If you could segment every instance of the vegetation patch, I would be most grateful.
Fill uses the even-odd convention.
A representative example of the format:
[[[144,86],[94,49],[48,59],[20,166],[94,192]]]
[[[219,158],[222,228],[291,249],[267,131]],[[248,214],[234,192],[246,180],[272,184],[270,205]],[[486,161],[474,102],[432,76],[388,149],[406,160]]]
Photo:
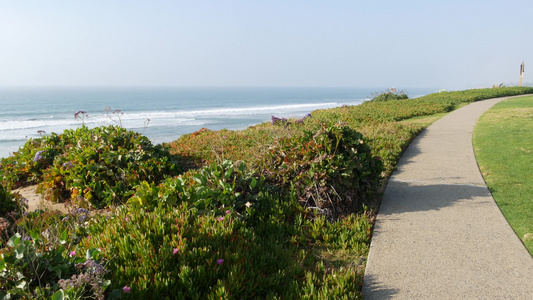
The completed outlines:
[[[533,239],[529,238],[533,235],[533,183],[533,175],[530,170],[533,165],[533,97],[522,97],[507,100],[496,104],[481,117],[474,131],[474,146],[477,160],[485,180],[496,202],[509,223],[533,256]]]
[[[381,179],[390,175],[403,151],[417,134],[436,118],[466,103],[487,98],[533,92],[533,88],[496,88],[434,94],[415,99],[392,99],[368,102],[361,105],[315,111],[299,119],[272,118],[272,122],[257,125],[241,131],[213,131],[205,129],[186,135],[167,145],[152,145],[147,138],[116,126],[90,128],[86,126],[30,140],[14,156],[0,160],[0,230],[0,298],[103,299],[175,298],[192,299],[360,299],[365,257],[368,250]],[[10,190],[28,184],[39,184],[41,192],[51,201],[70,199],[73,205],[69,213],[45,211],[27,212],[24,199]],[[111,214],[91,216],[86,208],[113,206]]]
[[[178,167],[174,162],[168,151],[160,145],[154,146],[146,137],[117,126],[89,128],[84,125],[74,130],[66,130],[61,134],[54,133],[50,135],[35,139],[30,139],[15,155],[1,160],[0,175],[0,181],[7,187],[17,187],[37,183],[39,191],[50,201],[59,202],[70,199],[81,205],[99,208],[125,202],[131,195],[134,187],[144,180],[157,182],[166,177],[177,173]]]
[[[304,131],[302,135],[298,135],[278,140],[270,149],[260,162],[256,163],[256,169],[267,177],[269,181],[281,187],[287,191],[295,191],[299,201],[303,207],[315,210],[320,214],[332,217],[342,214],[348,214],[362,209],[363,205],[368,205],[370,200],[375,197],[383,169],[383,165],[380,159],[372,155],[370,148],[365,141],[363,135],[345,125],[335,125],[324,127],[316,131]]]

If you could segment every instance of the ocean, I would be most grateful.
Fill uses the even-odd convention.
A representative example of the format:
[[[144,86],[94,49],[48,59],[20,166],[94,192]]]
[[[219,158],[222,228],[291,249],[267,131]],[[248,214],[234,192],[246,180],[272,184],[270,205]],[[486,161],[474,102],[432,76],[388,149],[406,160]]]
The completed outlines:
[[[42,134],[59,133],[66,129],[72,129],[85,124],[90,127],[112,124],[120,125],[128,129],[144,134],[155,144],[177,140],[181,135],[194,132],[204,127],[213,130],[227,129],[238,130],[261,123],[270,121],[272,115],[279,117],[301,117],[318,109],[330,108],[346,105],[358,105],[375,93],[386,89],[364,88],[309,88],[255,87],[189,87],[64,87],[37,87],[33,88],[23,87],[12,88],[2,87],[0,91],[0,157],[6,157],[23,145],[28,139],[38,137]],[[435,89],[411,89],[406,91],[412,98],[435,92]],[[74,114],[79,111],[84,111],[84,120],[74,118]]]

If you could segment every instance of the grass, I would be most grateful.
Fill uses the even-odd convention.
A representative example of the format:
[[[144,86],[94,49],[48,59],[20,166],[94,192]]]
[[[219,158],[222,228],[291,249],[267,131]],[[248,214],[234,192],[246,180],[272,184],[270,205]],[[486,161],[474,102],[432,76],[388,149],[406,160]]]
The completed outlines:
[[[533,161],[533,96],[514,98],[498,103],[481,117],[475,129],[474,136],[474,147],[478,163],[487,184],[492,193],[495,200],[507,220],[518,236],[524,243],[528,250],[533,255]]]

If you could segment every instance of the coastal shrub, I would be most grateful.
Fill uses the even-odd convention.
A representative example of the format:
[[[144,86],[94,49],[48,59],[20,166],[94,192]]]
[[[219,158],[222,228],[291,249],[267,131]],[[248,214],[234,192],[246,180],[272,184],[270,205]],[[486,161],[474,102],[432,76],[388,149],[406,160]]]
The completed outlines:
[[[274,125],[270,123],[259,124],[240,131],[226,130],[214,131],[203,128],[201,130],[182,136],[175,141],[169,143],[170,152],[181,159],[180,166],[186,169],[194,169],[214,163],[219,163],[225,160],[239,161],[244,161],[247,165],[251,166],[264,155],[268,152],[268,148],[275,140],[289,136],[300,134],[309,122],[309,117],[299,123],[295,121],[285,126]]]
[[[395,169],[397,163],[405,149],[409,146],[410,142],[425,128],[423,126],[416,124],[396,122],[377,124],[373,126],[369,126],[361,127],[361,131],[364,135],[373,155],[380,157],[385,168],[384,173],[385,176],[390,176]]]
[[[162,299],[176,297],[185,299],[238,298],[264,298],[270,295],[284,296],[296,291],[298,286],[295,280],[304,275],[304,267],[312,267],[313,260],[312,256],[301,253],[297,249],[286,247],[286,243],[275,235],[257,235],[238,218],[231,213],[221,217],[210,214],[201,214],[197,211],[191,210],[184,203],[174,209],[156,208],[151,212],[141,209],[124,210],[111,219],[105,219],[91,227],[91,238],[84,241],[86,247],[103,248],[102,254],[112,257],[107,266],[114,271],[112,276],[118,280],[112,283],[112,288],[129,287],[129,292],[124,298],[137,299],[141,298]]]
[[[11,187],[15,187],[33,183],[39,183],[38,191],[42,193],[46,199],[56,202],[68,199],[85,201],[96,207],[102,207],[122,202],[131,194],[135,186],[142,181],[158,182],[166,176],[170,176],[177,173],[178,168],[166,148],[160,145],[154,146],[145,136],[116,126],[89,128],[84,126],[71,130],[66,130],[60,135],[54,133],[34,140],[29,140],[23,148],[13,156],[2,160],[0,171],[1,180]]]
[[[222,216],[231,211],[246,217],[253,217],[257,214],[268,215],[274,202],[271,192],[272,188],[265,184],[265,177],[255,176],[248,170],[243,162],[233,162],[227,160],[221,163],[215,163],[197,170],[191,170],[186,173],[174,178],[168,178],[159,185],[143,182],[137,187],[133,196],[128,200],[127,204],[136,207],[151,209],[161,205],[170,206],[180,205],[185,203],[192,209],[204,212],[208,211]]]
[[[18,206],[15,196],[6,188],[0,183],[0,217],[4,217],[9,213],[13,211],[17,210]]]
[[[281,185],[285,190],[296,189],[300,204],[304,207],[316,210],[321,214],[332,216],[344,213],[351,213],[355,212],[374,197],[381,178],[383,166],[379,158],[373,156],[362,135],[349,127],[343,125],[323,126],[319,131],[307,131],[302,135],[279,140],[265,157],[263,162],[255,167],[273,183]]]
[[[409,98],[405,91],[398,91],[394,89],[388,89],[384,92],[383,92],[371,95],[373,96],[371,100],[368,101],[373,102],[382,102],[394,100],[404,100],[409,99]]]
[[[28,206],[28,200],[24,199],[19,193],[12,193],[6,188],[0,184],[0,246],[4,244],[11,236],[13,232],[13,225],[17,219],[25,213],[26,213]]]
[[[73,299],[103,299],[110,281],[103,278],[108,272],[105,267],[105,261],[99,256],[99,249],[88,249],[82,252],[78,246],[80,240],[86,236],[86,229],[89,220],[88,211],[81,209],[77,209],[66,215],[56,212],[33,212],[26,214],[16,221],[16,233],[6,242],[2,244],[0,264],[0,298],[5,299],[58,299],[60,295]]]
[[[42,172],[52,164],[55,156],[60,153],[61,150],[57,147],[49,143],[48,140],[54,140],[54,136],[47,138],[29,139],[22,148],[12,156],[7,158],[0,158],[0,182],[6,187],[10,189],[21,187],[26,185],[33,184],[40,182],[42,178]]]
[[[121,296],[126,299],[137,299],[141,298],[162,299],[175,297],[186,299],[231,299],[238,298],[249,299],[298,298],[315,299],[321,295],[329,295],[325,299],[338,299],[333,296],[355,299],[361,295],[358,289],[363,277],[354,267],[326,268],[324,262],[317,261],[309,245],[314,245],[311,231],[313,221],[299,218],[293,222],[280,222],[276,217],[269,217],[254,226],[249,226],[246,219],[241,218],[238,213],[231,211],[220,216],[212,212],[203,212],[191,208],[184,202],[174,208],[156,207],[151,211],[140,208],[120,209],[114,216],[92,223],[89,229],[89,238],[82,240],[83,247],[101,249],[101,256],[109,258],[107,268],[112,271],[108,276],[114,279],[109,289],[123,289],[129,291]],[[354,231],[353,219],[346,222],[352,224],[336,232],[333,225],[328,236],[338,234],[345,237],[351,235],[346,231]],[[327,225],[319,222],[314,230]],[[363,225],[366,237],[370,228]]]

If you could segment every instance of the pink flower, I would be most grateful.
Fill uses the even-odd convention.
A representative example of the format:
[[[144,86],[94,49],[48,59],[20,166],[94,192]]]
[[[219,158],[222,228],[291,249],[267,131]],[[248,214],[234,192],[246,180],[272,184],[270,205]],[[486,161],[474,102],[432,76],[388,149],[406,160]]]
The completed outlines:
[[[225,259],[218,259],[217,258],[216,263],[220,265],[223,264],[224,260]]]
[[[224,219],[224,217],[220,217],[216,220],[221,221],[225,220]]]
[[[68,254],[71,256],[75,256],[76,255],[76,251],[73,251]]]
[[[173,255],[176,255],[178,253],[178,249],[176,248],[174,249],[173,250]]]
[[[226,210],[225,212],[226,214],[230,214],[230,210]]]
[[[126,216],[125,221],[129,221],[129,218],[127,217]]]
[[[124,293],[130,293],[131,292],[131,288],[127,286],[124,286],[123,289]]]

